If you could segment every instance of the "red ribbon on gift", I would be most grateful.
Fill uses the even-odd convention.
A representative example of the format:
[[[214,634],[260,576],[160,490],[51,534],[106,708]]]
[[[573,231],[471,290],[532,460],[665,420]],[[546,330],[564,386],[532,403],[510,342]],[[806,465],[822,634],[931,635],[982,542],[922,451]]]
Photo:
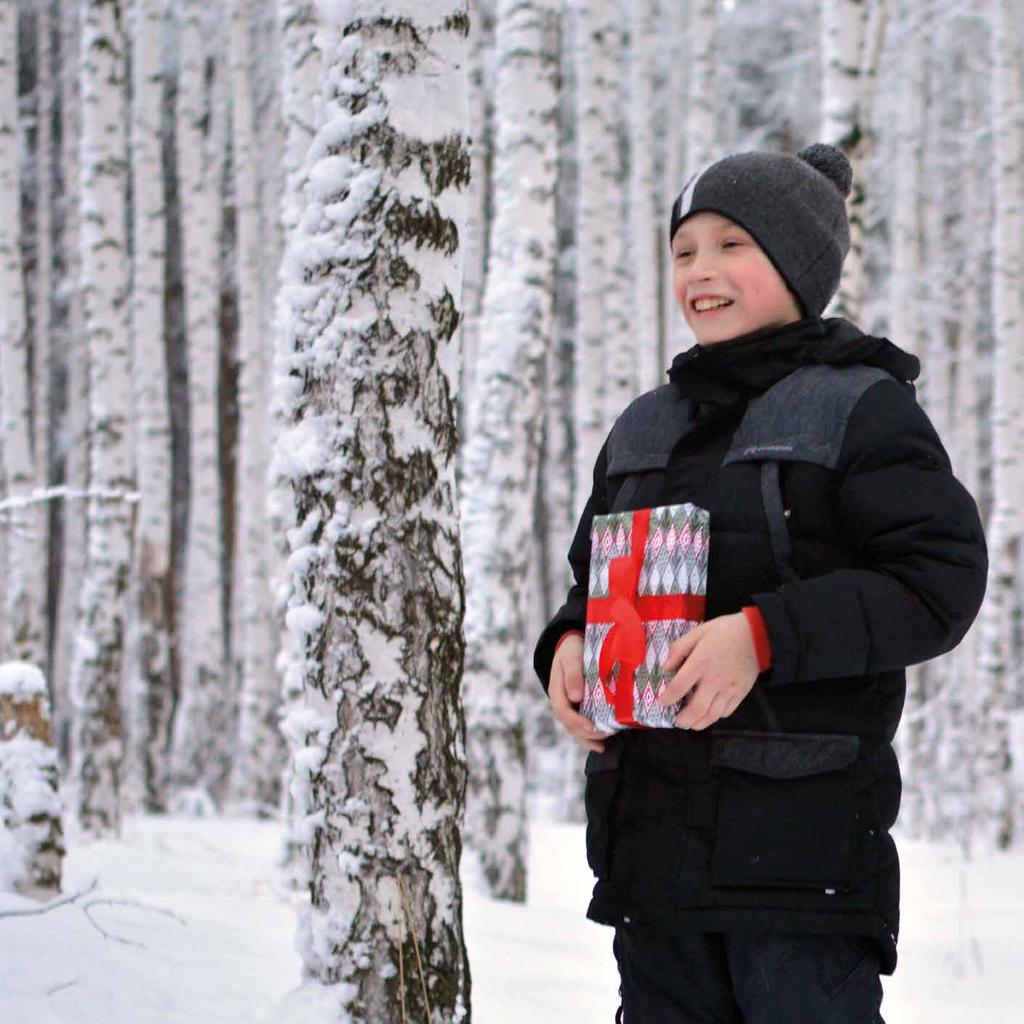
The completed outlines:
[[[641,725],[634,720],[634,673],[645,657],[646,643],[645,620],[677,619],[700,620],[704,618],[705,598],[699,595],[677,594],[638,596],[636,592],[648,537],[651,509],[640,509],[633,512],[630,536],[630,553],[613,559],[609,564],[609,596],[605,598],[591,598],[588,602],[588,619],[593,622],[611,621],[612,625],[601,647],[598,666],[599,678],[607,700],[620,724]],[[619,672],[614,691],[607,683],[617,660]]]

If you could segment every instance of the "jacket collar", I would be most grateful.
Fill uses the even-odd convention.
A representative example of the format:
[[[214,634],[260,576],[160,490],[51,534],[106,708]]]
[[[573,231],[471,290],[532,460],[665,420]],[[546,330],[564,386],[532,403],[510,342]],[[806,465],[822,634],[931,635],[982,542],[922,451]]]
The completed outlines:
[[[696,345],[676,355],[668,372],[669,379],[683,395],[715,407],[734,407],[763,392],[800,366],[815,364],[847,365],[860,364],[882,367],[899,380],[912,381],[920,374],[920,364],[917,358],[886,339],[865,334],[852,323],[842,318],[809,317],[783,326],[763,329],[726,341],[707,346]]]

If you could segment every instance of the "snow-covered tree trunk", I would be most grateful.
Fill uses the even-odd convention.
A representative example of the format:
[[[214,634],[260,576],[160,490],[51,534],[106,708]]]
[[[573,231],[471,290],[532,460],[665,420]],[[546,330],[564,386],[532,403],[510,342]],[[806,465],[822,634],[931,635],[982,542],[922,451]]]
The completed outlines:
[[[465,789],[464,728],[458,699],[463,657],[463,588],[454,475],[457,354],[451,343],[459,319],[460,243],[469,166],[466,132],[467,6],[451,0],[322,5],[318,42],[323,51],[322,122],[308,156],[306,207],[288,242],[275,395],[289,424],[275,446],[274,473],[293,486],[296,524],[289,532],[293,589],[288,618],[294,639],[289,672],[303,681],[303,703],[289,712],[286,728],[295,746],[292,835],[309,849],[311,905],[302,916],[299,941],[306,978],[334,988],[337,1019],[360,1024],[469,1020],[468,966],[462,938],[459,828]]]
[[[639,354],[643,341],[637,336],[635,320],[635,279],[630,261],[632,246],[629,206],[630,190],[628,170],[629,129],[627,123],[625,79],[627,72],[621,7],[612,30],[602,29],[602,47],[611,54],[615,74],[602,83],[602,93],[611,105],[607,113],[614,127],[615,143],[610,154],[610,171],[608,201],[603,213],[607,228],[607,249],[605,255],[604,327],[604,422],[606,429],[638,393]]]
[[[280,795],[283,746],[276,719],[280,696],[274,665],[275,644],[268,573],[269,546],[266,509],[267,434],[266,407],[266,340],[261,331],[260,255],[261,235],[252,98],[250,28],[245,0],[230,0],[229,64],[237,242],[238,336],[238,484],[236,488],[236,546],[234,596],[237,612],[232,632],[233,668],[240,673],[235,687],[239,695],[237,748],[232,766],[231,797],[233,804],[261,814],[275,814]]]
[[[630,136],[629,218],[628,222],[629,262],[633,276],[631,311],[632,337],[625,343],[635,345],[637,353],[637,393],[664,384],[666,361],[660,334],[660,293],[658,275],[663,263],[662,248],[666,243],[660,208],[656,198],[658,194],[655,157],[655,125],[653,114],[657,50],[659,45],[659,5],[657,0],[628,0],[626,10],[629,29],[628,62],[628,103],[626,123]]]
[[[55,201],[55,187],[53,137],[53,111],[55,105],[53,35],[53,2],[44,0],[36,6],[36,79],[35,98],[36,120],[36,290],[33,321],[33,446],[37,486],[44,490],[50,481],[50,460],[52,423],[50,415],[51,370],[54,360],[52,337],[52,312],[54,281],[53,250],[53,216]],[[32,587],[36,613],[40,621],[37,661],[45,676],[50,672],[47,609],[48,572],[40,571],[33,574]],[[47,566],[50,546],[50,506],[46,501],[34,505],[35,522],[33,526],[41,565]]]
[[[83,0],[81,16],[81,183],[80,204],[81,280],[90,382],[89,425],[90,486],[87,528],[87,555],[71,669],[73,714],[71,778],[75,792],[75,810],[84,829],[101,834],[119,828],[121,773],[123,753],[119,685],[123,666],[128,582],[130,573],[134,486],[130,413],[132,388],[130,347],[126,319],[128,268],[125,230],[127,174],[125,32],[120,0]]]
[[[907,7],[898,22],[900,45],[899,87],[895,126],[895,159],[892,210],[890,215],[891,263],[887,333],[898,345],[921,355],[926,345],[926,324],[922,298],[925,253],[922,214],[924,192],[930,183],[922,171],[924,141],[920,134],[928,102],[925,68],[930,40],[924,33],[920,9]],[[900,825],[913,837],[921,837],[926,827],[929,778],[926,768],[928,755],[926,735],[933,710],[928,701],[926,665],[916,665],[908,670],[906,707],[897,739],[905,781]]]
[[[278,25],[281,41],[281,108],[284,125],[283,186],[280,202],[280,226],[285,245],[295,236],[302,211],[309,169],[307,154],[324,111],[318,101],[322,64],[321,53],[316,39],[317,17],[315,0],[279,0]],[[302,705],[303,687],[302,659],[296,659],[286,616],[293,588],[290,560],[290,530],[298,526],[289,477],[273,468],[269,479],[268,506],[269,528],[271,534],[274,611],[278,621],[278,655],[275,663],[281,683],[282,713],[288,715]],[[270,409],[270,429],[275,451],[292,418],[291,399],[281,382],[287,381],[298,345],[290,311],[288,285],[292,283],[288,264],[283,258],[279,270],[279,286],[275,288],[274,355]],[[302,792],[291,785],[293,759],[299,755],[306,739],[285,731],[285,740],[289,747],[287,765],[282,775],[282,817],[292,823],[298,813],[295,802],[302,799]],[[306,865],[301,830],[290,828],[286,834],[283,858],[289,885],[297,890],[305,887]]]
[[[177,790],[192,789],[200,803],[223,798],[231,766],[235,702],[225,675],[225,646],[218,419],[218,387],[220,344],[218,317],[220,296],[219,257],[224,131],[225,66],[209,48],[223,31],[221,5],[200,0],[182,0],[181,9],[180,57],[176,117],[184,283],[185,326],[188,346],[190,486],[183,594],[180,614],[181,690],[173,727],[172,784]]]
[[[132,0],[130,27],[132,46],[132,102],[130,121],[132,155],[133,239],[133,275],[130,308],[137,443],[137,474],[140,498],[136,527],[132,589],[132,643],[126,668],[127,751],[126,778],[131,803],[153,811],[165,810],[169,775],[168,750],[173,700],[170,657],[173,593],[170,566],[171,526],[171,436],[164,326],[164,304],[166,249],[165,210],[161,156],[161,115],[163,82],[160,55],[165,6],[158,0]]]
[[[462,356],[459,395],[460,461],[464,450],[464,442],[470,432],[469,420],[471,403],[475,394],[475,371],[479,341],[480,319],[484,285],[488,198],[489,192],[488,170],[489,162],[486,116],[487,105],[484,82],[484,47],[486,43],[482,23],[482,12],[475,13],[470,22],[468,82],[469,86],[468,99],[471,172],[467,198],[467,220],[464,235],[464,265],[462,299],[463,316],[459,329],[459,345]]]
[[[1017,604],[1022,523],[1021,496],[1024,490],[1021,459],[1024,428],[1024,294],[1020,288],[1024,269],[1024,200],[1020,172],[1024,154],[1024,135],[1020,114],[1022,95],[1021,80],[1020,11],[1014,0],[993,0],[992,45],[994,160],[996,225],[993,291],[995,338],[991,432],[993,506],[987,532],[990,569],[985,601],[980,614],[979,658],[975,698],[978,717],[974,788],[977,797],[974,830],[1003,848],[1013,844],[1018,832],[1009,747],[1008,716],[1012,708],[1016,666],[1011,632]]]
[[[467,583],[466,634],[466,697],[470,775],[468,814],[470,843],[479,854],[489,892],[498,898],[525,901],[527,836],[525,810],[526,757],[524,692],[528,667],[522,582],[527,575],[533,532],[547,353],[552,327],[552,298],[555,264],[555,194],[557,159],[557,10],[552,0],[498,0],[496,34],[496,132],[494,162],[494,211],[476,371],[475,413],[463,463],[462,534]]]
[[[573,578],[565,555],[575,526],[573,360],[577,310],[576,291],[577,162],[575,65],[576,39],[579,27],[575,9],[568,5],[562,9],[560,48],[559,141],[555,214],[558,241],[553,302],[553,342],[547,350],[545,410],[537,502],[537,582],[541,592],[538,607],[532,610],[533,626],[527,618],[528,655],[542,627],[562,603]],[[530,665],[528,687],[537,697],[527,699],[530,787],[535,799],[530,812],[544,813],[537,799],[559,820],[582,820],[583,749],[558,725],[535,682]]]
[[[0,517],[4,553],[2,598],[0,602],[0,651],[9,659],[45,664],[42,597],[45,574],[39,568],[45,565],[45,536],[42,532],[44,505],[30,500],[37,478],[31,409],[29,346],[21,241],[21,193],[19,169],[19,144],[16,4],[0,4],[0,448],[3,460],[4,487],[0,494],[8,500]]]
[[[60,891],[64,851],[58,783],[57,755],[53,747],[45,679],[37,667],[26,662],[11,661],[0,664],[0,848],[4,855],[0,863],[0,891],[9,888],[31,898],[50,899]]]
[[[689,100],[692,42],[689,29],[692,0],[658,0],[664,32],[659,38],[657,57],[663,89],[655,98],[655,123],[659,126],[656,135],[663,146],[663,190],[656,193],[660,244],[657,251],[664,358],[659,384],[665,382],[665,371],[672,358],[684,345],[694,343],[674,296],[671,285],[672,268],[667,234],[670,206],[684,185],[692,163],[691,154],[687,153]]]
[[[586,3],[576,0],[575,69],[576,80],[577,182],[578,194],[576,241],[577,263],[577,328],[574,361],[575,374],[574,419],[576,434],[575,501],[579,512],[590,492],[593,465],[607,430],[606,383],[609,349],[606,343],[607,293],[622,226],[619,215],[622,183],[618,176],[618,136],[619,10],[614,0]]]
[[[692,174],[716,158],[718,154],[715,80],[717,60],[717,25],[719,0],[692,0],[688,31],[690,55],[686,113],[686,151],[688,171]]]
[[[867,182],[865,174],[872,142],[872,110],[879,58],[888,15],[888,0],[824,0],[822,20],[823,94],[823,140],[843,150],[850,161],[853,173],[852,193],[846,202],[850,225],[850,249],[844,267],[843,281],[829,308],[830,313],[857,319],[863,302],[865,285],[864,238]]]
[[[79,86],[80,0],[60,0],[61,52],[60,94],[62,191],[57,249],[64,273],[58,291],[62,313],[59,341],[65,369],[63,418],[54,425],[63,436],[63,483],[78,495],[87,489],[89,478],[88,431],[89,355],[84,340],[83,304],[80,291],[81,261],[79,202],[80,90]],[[86,502],[82,500],[62,500],[59,519],[60,571],[50,679],[54,730],[58,749],[65,760],[69,757],[71,708],[69,681],[79,596],[85,571],[86,548]]]

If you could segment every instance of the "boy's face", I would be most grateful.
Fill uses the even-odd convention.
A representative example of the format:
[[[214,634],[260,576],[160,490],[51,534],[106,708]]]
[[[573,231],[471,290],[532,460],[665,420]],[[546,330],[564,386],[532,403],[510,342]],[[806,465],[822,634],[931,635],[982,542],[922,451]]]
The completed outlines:
[[[701,211],[681,223],[672,240],[673,291],[684,316],[700,345],[708,345],[738,337],[760,329],[787,324],[803,318],[798,303],[767,256],[749,233],[727,218],[715,213]],[[717,300],[728,300],[728,304],[708,309],[703,307],[717,305]]]

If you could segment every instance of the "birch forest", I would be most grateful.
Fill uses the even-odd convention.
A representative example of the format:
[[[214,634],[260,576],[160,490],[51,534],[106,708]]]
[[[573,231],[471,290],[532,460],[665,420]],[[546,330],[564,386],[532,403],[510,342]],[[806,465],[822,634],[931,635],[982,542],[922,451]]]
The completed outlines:
[[[144,0],[0,0],[0,837],[1,881],[45,901],[61,892],[61,857],[72,844],[116,835],[134,815],[253,816],[280,823],[281,860],[299,905],[297,931],[305,981],[333,992],[336,1022],[470,1021],[472,998],[459,867],[470,860],[493,898],[526,899],[531,821],[582,822],[583,750],[558,728],[531,666],[534,642],[572,583],[566,556],[603,437],[630,399],[663,382],[673,355],[694,343],[670,293],[669,208],[693,167],[750,148],[794,152],[816,140],[842,147],[853,167],[850,256],[830,310],[922,357],[918,396],[983,514],[992,565],[984,609],[954,653],[908,670],[908,700],[897,742],[904,779],[901,834],[976,849],[1024,849],[1024,4],[1011,0]]]

